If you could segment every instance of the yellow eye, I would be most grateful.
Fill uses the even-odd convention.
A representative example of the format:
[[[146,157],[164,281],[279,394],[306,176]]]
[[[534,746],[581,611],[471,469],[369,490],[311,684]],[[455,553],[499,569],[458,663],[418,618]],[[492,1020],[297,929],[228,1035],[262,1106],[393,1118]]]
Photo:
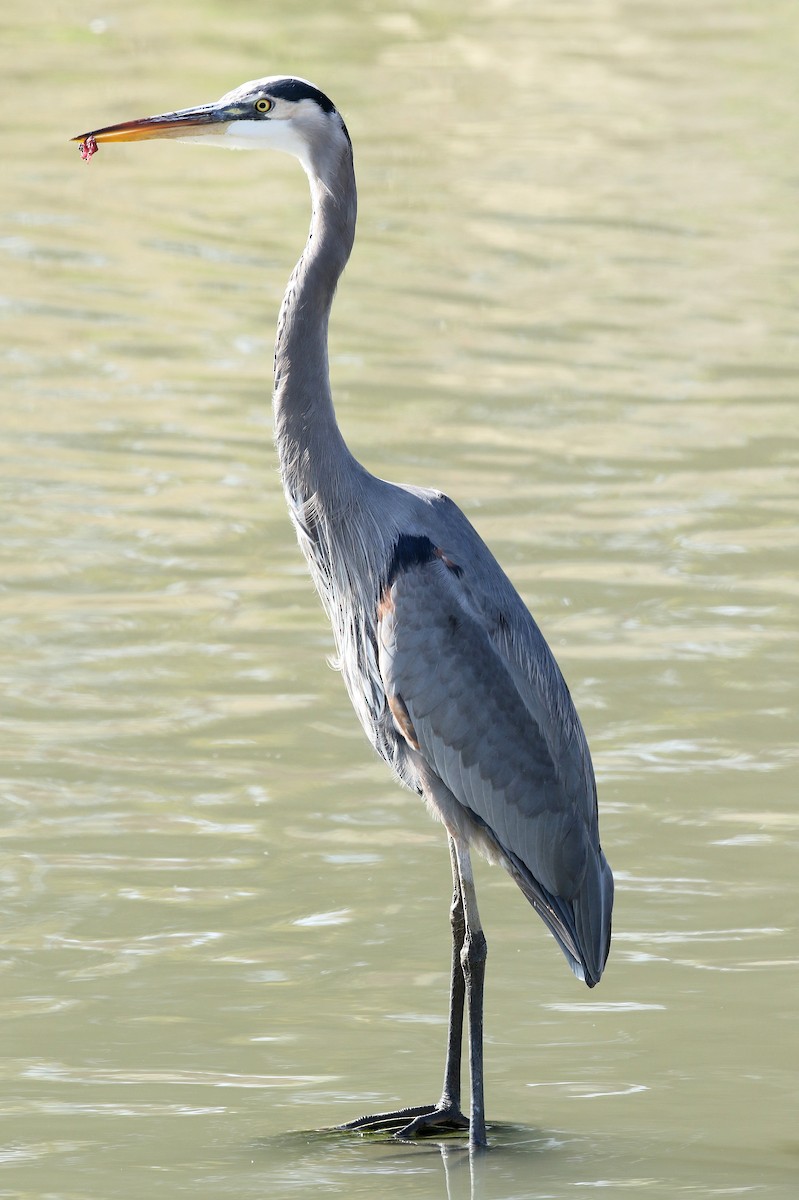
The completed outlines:
[[[261,98],[256,101],[254,106],[257,111],[263,113],[270,111],[273,106],[272,101],[266,98]]]

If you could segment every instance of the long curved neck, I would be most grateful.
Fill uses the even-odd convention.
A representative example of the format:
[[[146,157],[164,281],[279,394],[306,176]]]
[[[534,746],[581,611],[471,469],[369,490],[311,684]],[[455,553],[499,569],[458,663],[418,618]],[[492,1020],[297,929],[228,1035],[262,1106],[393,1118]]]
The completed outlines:
[[[290,278],[280,312],[275,352],[275,380],[274,399],[275,437],[284,489],[296,502],[315,497],[317,503],[335,495],[343,500],[342,485],[361,473],[344,442],[336,422],[329,379],[328,342],[328,321],[336,285],[349,257],[355,234],[357,199],[351,148],[343,144],[332,150],[323,163],[307,165],[312,201],[312,218],[307,244]]]

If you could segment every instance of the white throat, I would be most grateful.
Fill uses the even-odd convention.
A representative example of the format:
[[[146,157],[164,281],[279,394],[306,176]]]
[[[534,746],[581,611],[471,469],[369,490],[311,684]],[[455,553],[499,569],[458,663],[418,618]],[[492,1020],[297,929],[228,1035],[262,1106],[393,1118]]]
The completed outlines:
[[[230,149],[274,149],[288,154],[298,159],[307,171],[309,166],[309,156],[307,142],[292,121],[275,119],[270,121],[258,120],[238,120],[230,122],[223,134],[218,132],[181,137],[179,141],[212,144]]]

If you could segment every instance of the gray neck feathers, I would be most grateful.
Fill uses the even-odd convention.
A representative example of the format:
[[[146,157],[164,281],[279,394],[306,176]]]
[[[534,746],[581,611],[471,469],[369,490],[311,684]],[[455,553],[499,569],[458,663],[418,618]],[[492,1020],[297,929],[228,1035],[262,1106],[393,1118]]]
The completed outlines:
[[[312,156],[308,170],[312,203],[312,218],[307,244],[290,278],[280,312],[275,353],[275,385],[274,398],[275,436],[283,483],[290,501],[309,502],[326,507],[332,496],[346,503],[346,488],[363,472],[347,449],[336,422],[330,386],[328,355],[328,320],[336,285],[349,257],[354,239],[356,216],[356,190],[351,150],[346,138],[338,138],[317,157]]]
[[[373,741],[384,701],[377,665],[373,623],[393,533],[384,529],[385,516],[381,499],[386,485],[367,472],[348,451],[336,422],[330,387],[327,342],[328,319],[335,289],[352,247],[356,218],[356,192],[351,151],[346,138],[335,140],[321,162],[313,157],[308,168],[313,212],[307,245],[290,279],[279,317],[275,359],[275,435],[282,481],[300,545],[333,628],[338,652],[337,661],[359,718]]]

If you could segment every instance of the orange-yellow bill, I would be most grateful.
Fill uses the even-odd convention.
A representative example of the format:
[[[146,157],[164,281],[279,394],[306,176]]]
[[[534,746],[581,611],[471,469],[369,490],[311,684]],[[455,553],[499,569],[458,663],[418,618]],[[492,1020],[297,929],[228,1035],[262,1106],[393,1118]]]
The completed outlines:
[[[80,143],[81,156],[88,162],[98,148],[98,143],[142,140],[156,138],[190,136],[192,132],[231,120],[231,116],[214,104],[115,124],[75,136],[71,140]]]

